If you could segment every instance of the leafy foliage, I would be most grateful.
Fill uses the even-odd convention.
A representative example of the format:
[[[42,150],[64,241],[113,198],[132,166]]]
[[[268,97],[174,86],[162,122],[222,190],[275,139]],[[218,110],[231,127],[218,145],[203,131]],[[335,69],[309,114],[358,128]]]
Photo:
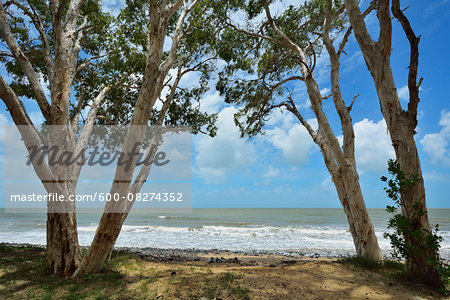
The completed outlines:
[[[81,17],[77,25],[78,29],[87,28],[82,40],[77,66],[81,68],[77,71],[74,82],[71,110],[72,118],[89,107],[90,103],[105,86],[112,87],[98,111],[97,124],[111,124],[124,125],[129,123],[139,91],[146,63],[149,16],[149,1],[139,0],[127,0],[125,6],[116,17],[103,10],[101,0],[85,0],[80,11]],[[214,136],[216,129],[215,125],[216,115],[201,112],[197,104],[210,87],[206,83],[215,67],[214,60],[199,64],[203,59],[214,56],[216,27],[210,1],[201,0],[187,17],[185,26],[186,34],[178,49],[174,67],[184,70],[192,68],[192,72],[197,72],[201,74],[199,83],[189,82],[189,86],[177,90],[164,121],[168,125],[187,125],[192,127],[194,133],[202,131]],[[54,40],[51,13],[46,1],[30,0],[8,1],[5,7],[15,39],[41,78],[44,85],[49,84],[47,69],[43,58],[44,46],[33,23],[32,12],[36,12],[43,25],[44,32],[48,38],[51,58],[54,58]],[[9,84],[20,98],[34,99],[34,96],[27,79],[17,60],[7,52],[0,52],[0,62],[12,78]],[[180,11],[171,17],[165,39],[171,39]],[[157,104],[149,117],[149,124],[156,124],[160,110]],[[167,83],[161,101],[174,80],[166,77]],[[167,56],[167,50],[163,57]]]
[[[397,161],[390,159],[388,162],[388,171],[391,176],[390,180],[386,176],[380,177],[382,181],[387,183],[387,187],[384,188],[389,198],[394,201],[394,205],[388,205],[386,211],[393,215],[388,224],[388,228],[394,231],[391,233],[384,233],[384,237],[390,239],[393,250],[393,256],[397,259],[406,259],[407,265],[416,257],[429,256],[428,264],[432,267],[439,273],[441,282],[439,284],[441,292],[447,293],[446,288],[449,283],[450,267],[446,265],[440,257],[439,250],[442,237],[438,235],[439,225],[436,224],[434,230],[423,229],[416,225],[416,220],[425,215],[425,211],[420,207],[417,202],[414,206],[414,214],[409,218],[401,214],[398,210],[404,206],[402,195],[406,188],[416,185],[417,175],[411,178],[407,178],[406,174],[401,170]]]
[[[285,45],[279,42],[279,38],[265,16],[264,1],[258,0],[251,0],[236,4],[233,8],[245,11],[248,19],[245,26],[231,25],[222,33],[219,48],[219,56],[228,63],[219,74],[219,81],[215,87],[224,97],[226,102],[236,104],[241,107],[235,118],[235,122],[239,126],[242,135],[253,136],[261,132],[269,117],[270,112],[274,109],[281,108],[283,103],[291,96],[298,80],[302,80],[300,68],[305,64],[312,73],[317,59],[320,55],[323,46],[316,34],[322,31],[327,7],[327,1],[319,0],[308,1],[298,6],[291,5],[278,16],[273,16],[273,20],[276,25],[293,43],[306,50],[306,56],[305,61]],[[333,22],[333,30],[342,30],[345,21],[344,15]],[[336,13],[342,5],[341,1],[334,1],[332,10]],[[232,9],[223,21],[227,26],[232,22]],[[297,103],[304,99],[292,99]]]
[[[108,55],[98,66],[99,70],[86,70],[83,80],[77,88],[78,94],[88,94],[90,99],[102,88],[107,85],[112,86],[111,91],[107,94],[105,102],[99,110],[99,114],[104,118],[97,120],[98,124],[125,124],[129,123],[145,70],[147,51],[147,38],[149,19],[149,1],[135,0],[128,0],[126,7],[121,10],[106,41],[106,50]],[[187,24],[195,17],[195,21],[177,50],[177,55],[174,67],[184,70],[196,67],[192,72],[197,72],[201,74],[198,85],[187,88],[178,87],[164,119],[165,125],[185,125],[193,127],[193,133],[206,132],[213,136],[216,130],[215,123],[216,115],[201,112],[195,104],[200,102],[201,98],[209,89],[207,82],[211,72],[216,70],[212,59],[209,63],[198,64],[204,59],[213,56],[213,48],[214,36],[208,23],[211,22],[211,15],[201,10],[202,5],[198,4],[188,17]],[[175,13],[170,20],[166,38],[170,38],[179,14]],[[152,110],[149,120],[149,124],[156,124],[161,109],[156,107]],[[163,94],[169,89],[170,89],[176,75],[170,74]],[[165,101],[164,94],[159,101]],[[199,1],[205,5],[207,1]],[[162,57],[168,56],[166,51]]]

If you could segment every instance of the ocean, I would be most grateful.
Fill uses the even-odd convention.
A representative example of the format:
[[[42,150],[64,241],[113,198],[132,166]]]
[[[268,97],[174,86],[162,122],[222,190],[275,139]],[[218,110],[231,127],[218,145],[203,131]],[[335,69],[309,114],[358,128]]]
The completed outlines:
[[[343,209],[332,208],[194,208],[192,213],[174,214],[146,214],[132,213],[126,221],[116,244],[119,247],[145,247],[191,249],[245,251],[255,250],[279,253],[310,255],[316,253],[323,256],[355,255],[354,247]],[[0,209],[0,242],[45,244],[46,214],[27,214],[5,213],[4,209]],[[429,209],[431,224],[440,224],[440,234],[443,238],[441,254],[447,261],[450,257],[450,209]],[[88,246],[92,241],[100,216],[99,214],[78,214],[79,241],[82,246]],[[389,241],[382,236],[387,230],[388,214],[381,208],[368,210],[375,228],[379,243],[384,255],[389,255],[390,247]]]

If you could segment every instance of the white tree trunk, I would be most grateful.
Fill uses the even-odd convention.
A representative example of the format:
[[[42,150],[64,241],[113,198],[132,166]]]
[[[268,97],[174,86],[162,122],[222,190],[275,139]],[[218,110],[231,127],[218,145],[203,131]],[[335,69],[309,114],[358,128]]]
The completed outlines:
[[[184,34],[182,30],[185,18],[196,4],[196,0],[191,2],[189,6],[184,6],[178,18],[173,35],[171,48],[167,57],[163,61],[163,51],[169,20],[184,2],[179,0],[171,4],[167,1],[163,1],[158,9],[158,1],[150,0],[150,17],[149,32],[147,42],[147,51],[146,66],[143,79],[132,117],[131,126],[124,139],[122,153],[129,153],[135,142],[142,141],[143,132],[135,126],[142,126],[142,129],[146,129],[151,111],[155,103],[160,96],[167,74],[174,63],[179,44]],[[120,233],[123,224],[132,206],[123,201],[116,203],[107,203],[98,226],[92,243],[78,270],[73,275],[78,276],[87,272],[97,272],[101,270],[107,258],[111,252]],[[122,168],[117,168],[114,181],[110,193],[125,196],[130,192],[139,192],[134,188],[130,189],[132,179],[135,168],[135,162],[127,172]],[[165,110],[161,110],[162,116],[161,124],[168,106]],[[179,82],[179,77],[173,86],[174,90]],[[167,107],[171,99],[167,99]]]
[[[300,64],[300,68],[307,90],[312,109],[317,118],[318,126],[316,133],[303,118],[292,100],[288,109],[295,114],[300,121],[307,129],[313,140],[320,148],[327,168],[331,176],[341,203],[347,216],[357,255],[370,261],[378,261],[382,259],[381,253],[372,223],[368,214],[359,182],[354,153],[354,133],[351,118],[349,114],[351,107],[346,107],[341,95],[339,83],[339,55],[335,50],[328,35],[331,21],[330,11],[332,2],[330,2],[322,37],[329,53],[332,67],[331,77],[333,100],[341,121],[344,138],[344,144],[341,148],[335,135],[323,110],[321,93],[311,69],[304,63]],[[305,50],[291,41],[275,24],[271,16],[267,2],[265,2],[265,11],[270,24],[286,48],[295,54],[300,61],[307,62]]]
[[[406,191],[402,193],[402,214],[412,222],[413,229],[431,230],[427,213],[424,183],[420,162],[414,137],[417,124],[417,108],[419,100],[418,92],[420,83],[416,84],[418,60],[418,47],[419,39],[415,35],[408,21],[400,9],[399,0],[392,0],[392,10],[395,16],[400,22],[410,43],[411,51],[408,81],[408,86],[410,93],[410,100],[406,111],[402,109],[395,84],[390,63],[392,31],[390,4],[390,0],[379,0],[377,14],[380,29],[378,42],[373,41],[368,32],[356,0],[345,0],[345,6],[349,16],[350,23],[354,29],[356,39],[363,54],[367,66],[373,79],[379,100],[381,111],[385,119],[397,160],[401,169],[409,179],[417,175],[417,181],[413,186],[407,187]],[[416,279],[433,284],[439,282],[438,274],[428,263],[428,255],[414,255],[408,263],[409,269]],[[425,214],[417,214],[418,210],[423,210]],[[423,245],[415,245],[420,249]]]

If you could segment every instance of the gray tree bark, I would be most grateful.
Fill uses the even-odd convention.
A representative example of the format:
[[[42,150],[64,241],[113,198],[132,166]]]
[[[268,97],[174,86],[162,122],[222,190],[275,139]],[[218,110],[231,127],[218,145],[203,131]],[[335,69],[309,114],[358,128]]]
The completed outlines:
[[[401,195],[403,201],[402,214],[411,221],[415,229],[431,230],[427,212],[424,182],[422,174],[420,162],[414,137],[417,124],[417,108],[419,101],[419,93],[420,81],[417,85],[418,47],[419,39],[414,33],[408,21],[400,9],[399,0],[392,0],[392,10],[394,15],[400,22],[410,43],[411,51],[408,79],[408,86],[410,94],[410,98],[407,111],[402,109],[394,80],[390,63],[392,32],[392,27],[389,0],[378,0],[377,16],[380,28],[378,41],[374,41],[368,32],[359,7],[356,0],[345,0],[345,6],[358,43],[364,57],[367,66],[373,79],[379,100],[381,111],[385,119],[397,160],[401,169],[409,179],[417,176],[416,184],[407,188]],[[433,283],[439,282],[437,272],[427,263],[428,257],[419,255],[415,255],[408,263],[409,269],[417,280]],[[426,214],[417,214],[418,210],[423,210]],[[420,248],[424,245],[416,245]]]
[[[339,59],[348,37],[347,33],[337,52],[328,36],[334,17],[331,13],[332,2],[328,0],[328,9],[323,31],[321,35],[330,57],[331,67],[331,77],[332,97],[342,125],[343,135],[343,145],[341,149],[337,139],[322,108],[322,95],[313,74],[313,70],[308,67],[306,63],[300,65],[303,80],[306,85],[312,109],[317,118],[318,128],[315,132],[298,111],[292,99],[285,105],[299,120],[306,128],[316,144],[320,147],[325,163],[333,181],[340,201],[346,214],[356,251],[358,256],[370,261],[380,261],[382,257],[374,229],[366,208],[357,172],[354,151],[354,133],[350,112],[354,99],[349,107],[346,106],[341,94],[339,80]],[[269,8],[266,2],[265,8],[267,17],[273,29],[287,49],[294,53],[300,61],[306,62],[305,50],[291,41],[275,24],[270,14]]]
[[[144,132],[148,123],[150,112],[156,101],[160,96],[168,73],[174,63],[178,47],[185,34],[182,29],[186,17],[198,1],[192,1],[189,5],[180,0],[171,4],[167,1],[163,1],[158,10],[158,1],[152,0],[150,4],[150,20],[147,44],[147,57],[143,80],[132,117],[130,128],[125,137],[122,152],[129,153],[135,142],[142,141]],[[79,276],[87,272],[97,272],[101,270],[107,258],[111,252],[120,233],[123,224],[133,203],[126,203],[129,201],[120,201],[116,203],[107,203],[98,226],[92,243],[80,266],[73,276]],[[128,193],[137,193],[143,185],[135,184],[131,185],[135,164],[134,161],[128,171],[118,167],[116,171],[114,182],[111,188],[111,194],[118,194],[125,197]],[[169,20],[182,4],[185,3],[178,18],[173,36],[171,48],[167,57],[163,60],[163,49]],[[166,100],[166,104],[161,111],[157,126],[162,124],[164,116],[173,97],[181,76],[185,74],[179,71],[168,98]],[[138,181],[146,178],[150,170],[149,168],[138,175]]]
[[[43,116],[49,125],[56,125],[50,127],[49,145],[58,145],[60,149],[71,150],[75,149],[76,140],[69,115],[70,94],[75,75],[78,55],[85,31],[79,28],[84,26],[86,21],[79,27],[77,25],[83,0],[72,0],[66,8],[66,1],[49,0],[48,6],[52,19],[52,25],[54,41],[54,52],[51,56],[49,41],[41,19],[29,2],[27,7],[18,2],[14,2],[18,9],[30,18],[32,23],[39,34],[43,49],[42,53],[47,70],[51,95],[51,105],[49,102],[37,74],[30,61],[18,45],[11,31],[3,4],[0,2],[0,34],[5,41],[11,53],[21,67],[29,82],[36,100]],[[47,226],[47,273],[63,276],[70,276],[79,266],[81,259],[81,253],[78,242],[75,205],[71,201],[60,203],[48,203]],[[18,126],[26,146],[43,144],[22,103],[5,81],[1,78],[2,99],[10,110],[11,116],[14,122]],[[48,193],[58,193],[68,199],[68,195],[74,195],[76,182],[71,175],[73,169],[56,165],[50,166],[45,163],[39,165],[33,162],[33,166]]]

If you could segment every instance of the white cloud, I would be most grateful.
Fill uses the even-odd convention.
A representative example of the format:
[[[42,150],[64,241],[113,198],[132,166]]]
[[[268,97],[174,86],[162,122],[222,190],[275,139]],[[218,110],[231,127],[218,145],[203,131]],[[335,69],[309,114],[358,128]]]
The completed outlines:
[[[313,146],[313,142],[306,129],[302,125],[298,124],[294,124],[290,129],[286,130],[279,127],[273,128],[275,129],[268,130],[266,135],[268,139],[273,145],[276,148],[282,151],[284,157],[288,163],[296,165],[300,165],[305,163],[308,158],[308,154],[310,153]]]
[[[399,88],[397,90],[398,95],[400,99],[401,100],[408,101],[409,99],[409,90],[407,85],[406,85]]]
[[[271,126],[276,126],[281,128],[285,130],[289,129],[294,125],[295,121],[294,115],[291,113],[285,110],[275,109],[270,112],[269,119],[266,123],[266,125]]]
[[[324,96],[328,96],[331,91],[329,88],[322,88],[324,89],[320,90],[321,95]]]
[[[420,142],[425,152],[431,157],[431,161],[435,164],[443,164],[450,167],[450,148],[448,147],[450,140],[450,111],[442,110],[439,125],[443,127],[439,133],[433,133],[425,135]]]
[[[275,168],[274,168],[271,166],[269,166],[269,168],[265,174],[263,174],[263,178],[265,178],[264,185],[269,185],[271,183],[271,179],[276,177],[280,174],[279,169]]]
[[[408,102],[409,100],[409,93],[408,84],[397,89],[397,91],[399,99]],[[419,91],[422,91],[422,87],[419,87]]]
[[[239,130],[234,123],[234,115],[237,110],[233,107],[228,107],[219,112],[217,123],[218,128],[217,135],[213,138],[206,136],[200,137],[195,146],[198,153],[196,157],[196,171],[198,175],[207,181],[213,182],[222,180],[228,171],[243,169],[255,161],[255,151],[252,143],[240,138],[240,134]]]
[[[314,143],[307,131],[290,112],[278,110],[272,111],[269,119],[266,124],[273,127],[267,130],[264,139],[273,145],[277,149],[282,151],[284,157],[287,162],[294,165],[299,165],[304,164],[307,160],[309,155],[314,147],[313,146]],[[307,121],[315,131],[317,128],[317,119],[308,119]]]
[[[124,7],[125,3],[125,0],[103,0],[103,10],[104,12],[108,12],[115,16],[116,16],[120,13],[120,9]]]
[[[223,103],[223,99],[218,91],[213,92],[215,93],[210,93],[203,97],[201,101],[200,102],[200,109],[202,112],[206,112],[210,114],[218,112],[219,110],[220,105]]]
[[[354,125],[355,139],[355,153],[358,170],[362,172],[383,172],[387,167],[387,163],[388,159],[393,158],[395,154],[387,131],[386,123],[383,119],[376,123],[372,120],[364,119],[362,121],[358,122]]]
[[[269,168],[267,172],[263,175],[263,177],[268,178],[273,178],[278,176],[279,174],[279,169],[275,168],[274,168],[271,166],[269,166]]]

